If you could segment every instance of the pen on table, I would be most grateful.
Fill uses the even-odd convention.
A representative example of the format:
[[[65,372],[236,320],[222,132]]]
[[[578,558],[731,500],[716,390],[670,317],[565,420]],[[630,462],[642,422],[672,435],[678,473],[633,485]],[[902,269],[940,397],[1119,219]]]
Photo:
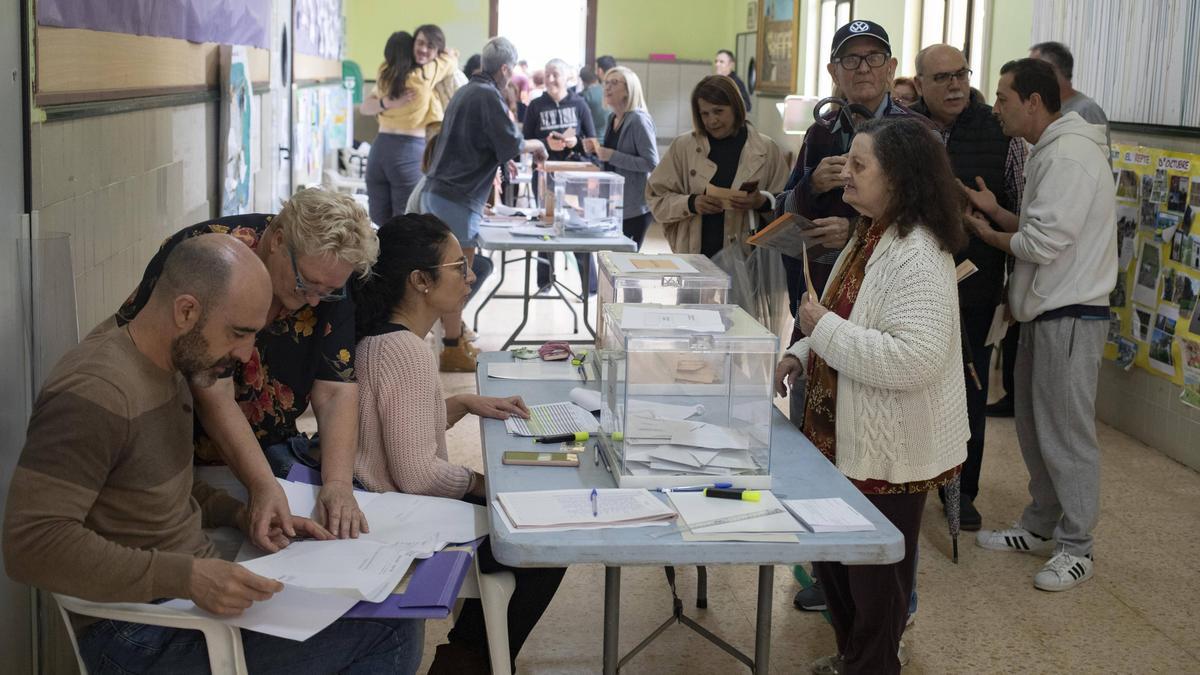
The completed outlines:
[[[736,489],[704,488],[703,493],[706,497],[715,498],[750,501],[757,502],[761,500],[761,492],[756,490]]]
[[[589,432],[576,432],[572,433],[549,436],[536,437],[533,439],[535,443],[556,443],[576,441],[577,442],[584,442],[588,440],[589,436]]]
[[[584,361],[582,358],[572,359],[572,364],[576,366],[582,381],[586,384],[588,380]]]
[[[590,494],[590,499],[594,518],[598,516],[598,493],[596,488],[593,488]]]
[[[733,487],[732,483],[728,482],[719,482],[710,484],[676,487],[659,488],[655,491],[666,493],[673,492],[701,492],[708,488],[728,489]]]

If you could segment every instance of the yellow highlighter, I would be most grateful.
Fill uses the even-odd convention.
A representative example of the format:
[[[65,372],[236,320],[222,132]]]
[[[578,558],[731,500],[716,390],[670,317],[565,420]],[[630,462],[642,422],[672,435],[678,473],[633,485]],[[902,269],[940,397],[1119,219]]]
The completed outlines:
[[[761,501],[761,492],[756,490],[748,490],[740,488],[706,488],[703,493],[706,497],[757,502]]]

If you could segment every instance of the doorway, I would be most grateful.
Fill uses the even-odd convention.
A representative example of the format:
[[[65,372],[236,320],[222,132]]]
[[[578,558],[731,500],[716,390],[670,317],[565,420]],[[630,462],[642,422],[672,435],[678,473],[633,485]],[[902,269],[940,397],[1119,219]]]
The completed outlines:
[[[530,72],[541,69],[552,58],[564,59],[576,73],[581,66],[593,64],[595,57],[596,0],[491,0],[489,30],[491,36],[505,36],[516,46],[519,59],[526,61]]]

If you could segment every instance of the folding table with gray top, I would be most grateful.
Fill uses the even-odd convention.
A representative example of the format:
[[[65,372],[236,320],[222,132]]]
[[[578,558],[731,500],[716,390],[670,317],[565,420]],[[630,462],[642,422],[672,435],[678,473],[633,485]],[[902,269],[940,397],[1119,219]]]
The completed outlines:
[[[665,528],[653,527],[583,530],[547,533],[511,533],[500,521],[493,505],[489,510],[493,551],[499,562],[516,567],[554,567],[580,563],[605,564],[603,673],[613,674],[675,619],[695,629],[757,673],[768,673],[774,565],[791,565],[812,561],[838,561],[849,564],[890,564],[904,558],[903,535],[777,410],[772,423],[771,471],[774,494],[791,499],[840,497],[876,525],[876,531],[851,533],[799,534],[799,543],[688,542],[677,532],[662,537]],[[620,567],[640,565],[663,566],[680,565],[746,564],[759,566],[755,652],[753,660],[680,614],[677,601],[676,615],[622,659],[618,653]],[[596,440],[591,440],[578,468],[512,466],[501,463],[503,450],[536,449],[529,439],[508,435],[502,421],[485,419],[481,423],[489,504],[494,504],[497,492],[614,487],[614,479],[602,463],[596,463]],[[564,381],[488,379],[489,365],[513,361],[507,353],[488,353],[481,355],[477,372],[478,392],[486,396],[521,395],[528,405],[566,401],[570,390],[581,383]],[[599,388],[594,378],[584,387]]]
[[[602,251],[636,252],[636,243],[623,235],[612,237],[542,237],[514,235],[508,222],[504,227],[491,226],[485,218],[476,238],[476,245],[482,249],[501,252],[500,272],[497,284],[476,309],[473,328],[478,332],[479,316],[485,306],[494,299],[519,299],[523,301],[522,320],[500,349],[505,350],[512,345],[542,345],[546,340],[517,339],[529,320],[529,307],[532,300],[558,300],[564,302],[573,314],[575,336],[579,334],[579,317],[566,295],[581,299],[583,319],[587,334],[581,338],[567,340],[583,344],[594,343],[595,330],[591,323],[589,312],[589,296],[587,287],[591,256],[585,256],[580,274],[584,284],[578,295],[555,280],[552,286],[552,295],[539,296],[530,288],[532,264],[539,252],[590,253]],[[524,282],[521,294],[499,293],[504,281],[506,264],[524,261]],[[525,256],[509,260],[506,253],[515,250],[525,251]]]

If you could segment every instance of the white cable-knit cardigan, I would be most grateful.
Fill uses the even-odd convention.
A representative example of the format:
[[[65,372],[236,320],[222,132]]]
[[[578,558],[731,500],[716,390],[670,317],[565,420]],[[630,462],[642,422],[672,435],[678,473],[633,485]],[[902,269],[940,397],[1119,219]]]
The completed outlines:
[[[886,229],[867,263],[864,279],[848,321],[830,311],[819,320],[811,336],[801,339],[787,351],[807,366],[810,348],[838,372],[836,412],[836,463],[842,474],[858,480],[878,479],[899,483],[932,479],[964,461],[969,436],[954,261],[926,228],[917,225],[906,237],[899,237],[895,226]],[[848,246],[838,258],[829,279],[835,278],[850,251]]]

